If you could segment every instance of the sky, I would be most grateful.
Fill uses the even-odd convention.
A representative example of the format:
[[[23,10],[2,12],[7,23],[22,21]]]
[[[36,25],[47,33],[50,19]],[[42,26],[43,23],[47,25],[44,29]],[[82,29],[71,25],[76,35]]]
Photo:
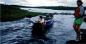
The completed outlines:
[[[73,7],[77,6],[76,3],[77,0],[0,0],[0,4],[5,4],[12,5],[16,5],[29,6],[71,6]],[[83,2],[83,6],[86,6],[86,0],[82,0]]]

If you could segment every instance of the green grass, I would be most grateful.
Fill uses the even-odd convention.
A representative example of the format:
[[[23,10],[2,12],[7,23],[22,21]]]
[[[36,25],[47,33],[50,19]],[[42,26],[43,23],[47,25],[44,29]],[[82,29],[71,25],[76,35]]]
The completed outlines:
[[[42,13],[30,12],[26,10],[21,9],[18,7],[14,6],[2,5],[1,6],[1,12],[0,17],[1,21],[12,21],[21,19],[25,17],[31,17],[36,16],[41,14]]]

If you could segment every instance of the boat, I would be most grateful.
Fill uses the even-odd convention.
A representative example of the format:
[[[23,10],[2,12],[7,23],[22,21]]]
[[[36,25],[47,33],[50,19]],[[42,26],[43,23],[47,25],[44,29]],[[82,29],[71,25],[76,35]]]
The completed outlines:
[[[45,29],[49,29],[52,28],[54,20],[53,22],[53,19],[50,19],[46,21]]]

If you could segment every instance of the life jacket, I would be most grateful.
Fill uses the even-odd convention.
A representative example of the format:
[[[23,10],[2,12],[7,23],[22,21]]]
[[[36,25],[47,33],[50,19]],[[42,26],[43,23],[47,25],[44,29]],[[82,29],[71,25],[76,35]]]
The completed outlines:
[[[75,10],[75,17],[80,17],[80,8],[78,6]]]

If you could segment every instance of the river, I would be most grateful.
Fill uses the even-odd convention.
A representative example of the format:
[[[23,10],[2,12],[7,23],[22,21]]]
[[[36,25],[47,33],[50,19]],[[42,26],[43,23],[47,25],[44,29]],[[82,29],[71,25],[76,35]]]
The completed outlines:
[[[31,36],[31,30],[32,32],[31,26],[34,24],[30,22],[29,21],[28,19],[30,18],[24,18],[20,20],[16,21],[1,22],[0,23],[0,40],[2,44],[32,44],[30,43],[35,44],[39,44],[37,43],[41,44],[45,43],[43,44],[67,44],[65,43],[69,40],[75,40],[76,39],[76,35],[72,26],[73,26],[74,18],[74,16],[72,15],[63,15],[57,14],[59,15],[55,14],[53,20],[55,21],[53,25],[53,26],[46,35],[49,39],[50,38],[51,39],[47,41],[43,41],[42,39],[42,43],[40,40],[38,41],[35,40],[34,42],[28,41],[32,39]],[[83,22],[82,26],[81,27],[81,28],[85,28],[86,30],[85,26],[86,28],[86,22]],[[36,17],[32,17],[31,20],[34,21],[39,17],[37,15]]]

